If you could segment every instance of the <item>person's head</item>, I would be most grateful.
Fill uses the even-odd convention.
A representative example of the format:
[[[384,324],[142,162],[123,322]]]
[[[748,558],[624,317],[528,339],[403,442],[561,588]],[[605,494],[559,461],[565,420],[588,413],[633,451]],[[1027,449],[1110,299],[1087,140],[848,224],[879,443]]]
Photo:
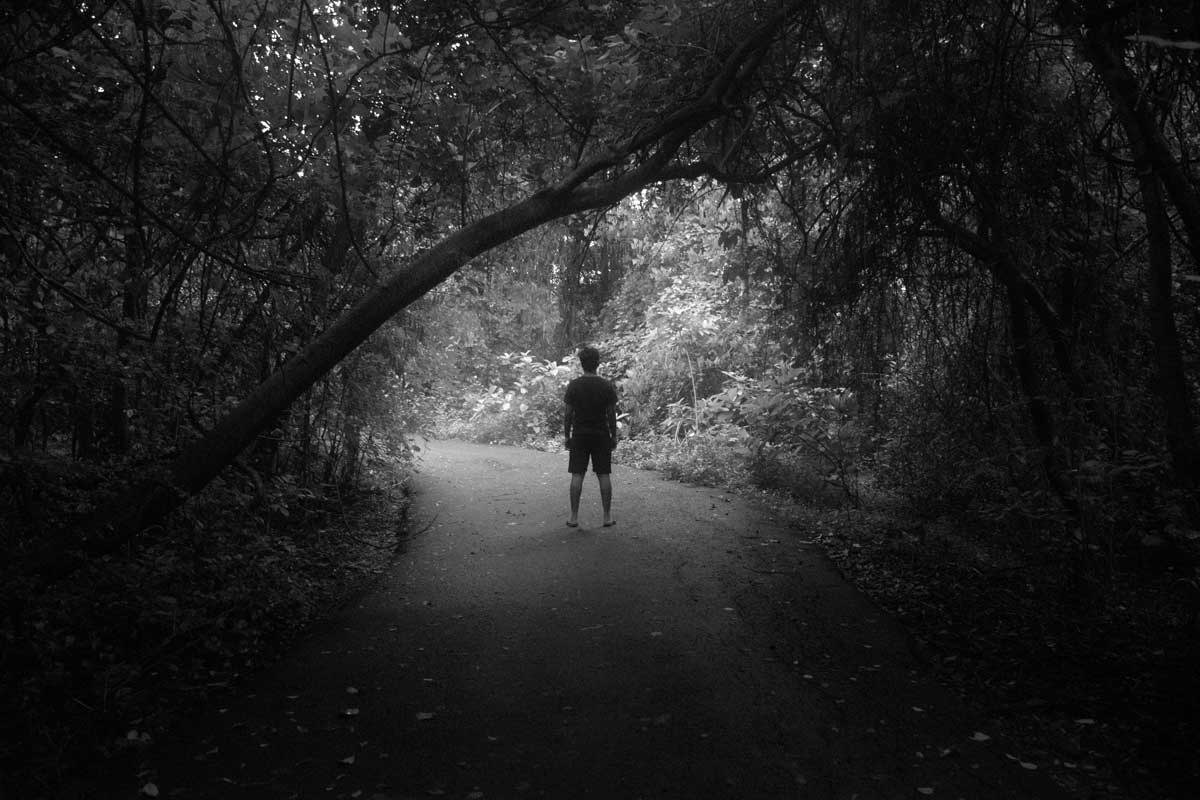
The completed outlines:
[[[600,355],[597,349],[590,346],[584,346],[579,350],[578,355],[581,365],[585,372],[591,373],[597,370],[600,360]]]

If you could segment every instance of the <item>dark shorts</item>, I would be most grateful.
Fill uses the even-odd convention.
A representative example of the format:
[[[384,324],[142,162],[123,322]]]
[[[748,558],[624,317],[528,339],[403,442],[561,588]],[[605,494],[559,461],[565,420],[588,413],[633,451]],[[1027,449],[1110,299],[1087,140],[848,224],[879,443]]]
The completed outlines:
[[[608,436],[604,434],[584,434],[573,436],[572,441],[573,446],[569,452],[569,472],[573,474],[586,473],[590,457],[593,472],[598,475],[606,475],[611,474],[611,442]]]

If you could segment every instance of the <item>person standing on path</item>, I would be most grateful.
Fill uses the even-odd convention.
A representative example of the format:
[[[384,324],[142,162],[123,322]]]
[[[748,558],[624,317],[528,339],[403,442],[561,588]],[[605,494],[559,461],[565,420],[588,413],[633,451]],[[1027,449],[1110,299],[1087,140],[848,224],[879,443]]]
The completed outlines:
[[[612,383],[596,374],[601,354],[594,348],[585,345],[577,354],[585,374],[570,381],[565,393],[564,431],[569,456],[570,488],[570,517],[566,524],[570,527],[578,527],[578,514],[582,488],[589,461],[599,483],[603,513],[603,527],[610,527],[615,524],[611,512],[612,491],[611,478],[611,454],[617,443],[616,407],[617,395]]]

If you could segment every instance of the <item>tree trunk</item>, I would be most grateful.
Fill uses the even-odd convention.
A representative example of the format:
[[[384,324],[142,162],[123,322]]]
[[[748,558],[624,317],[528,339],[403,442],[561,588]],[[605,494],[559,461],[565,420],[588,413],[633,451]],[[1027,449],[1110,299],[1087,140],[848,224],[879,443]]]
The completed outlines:
[[[35,386],[32,390],[22,397],[17,403],[13,414],[12,429],[12,442],[14,450],[20,450],[28,445],[35,415],[39,403],[47,392],[46,388]]]
[[[396,313],[433,288],[474,257],[554,218],[611,204],[655,180],[666,166],[651,162],[610,183],[587,187],[576,186],[563,191],[547,190],[469,225],[430,248],[352,307],[250,393],[204,436],[186,448],[167,468],[139,482],[93,520],[81,544],[85,554],[106,553],[156,523],[205,486],[297,398]],[[82,561],[61,542],[49,544],[35,571],[47,580],[56,580],[74,571]],[[699,169],[672,173],[671,177],[695,177],[703,171]],[[66,531],[59,538],[76,542],[79,535]]]
[[[124,455],[129,449],[129,426],[128,422],[129,390],[124,370],[125,364],[125,355],[130,343],[130,337],[123,329],[116,332],[116,340],[113,366],[115,373],[111,378],[108,407],[105,412],[109,452]],[[146,248],[141,230],[135,233],[126,233],[125,249],[126,260],[122,291],[122,317],[126,326],[136,328],[144,321],[147,305],[148,284],[144,277]]]
[[[1118,55],[1119,51],[1108,39],[1111,33],[1104,30],[1089,29],[1081,38],[1081,48],[1103,81],[1119,122],[1129,142],[1137,175],[1147,228],[1149,325],[1155,347],[1158,392],[1165,417],[1165,433],[1176,477],[1183,486],[1194,487],[1200,484],[1200,451],[1194,427],[1189,386],[1185,372],[1174,315],[1171,228],[1163,193],[1164,185],[1180,215],[1195,262],[1200,267],[1200,204],[1188,178],[1170,152],[1145,98],[1139,92],[1136,79]]]
[[[1166,435],[1174,469],[1179,482],[1184,486],[1195,487],[1200,483],[1200,462],[1195,436],[1189,388],[1185,373],[1174,315],[1173,300],[1173,273],[1171,253],[1171,230],[1162,194],[1161,182],[1149,164],[1143,162],[1138,168],[1138,179],[1147,223],[1149,322],[1155,348],[1159,392],[1166,422]]]
[[[1026,401],[1028,411],[1036,439],[1043,452],[1043,468],[1049,482],[1065,506],[1073,511],[1077,509],[1077,503],[1058,463],[1056,450],[1058,445],[1056,427],[1052,410],[1047,402],[1040,382],[1032,347],[1032,339],[1025,296],[1018,285],[1009,285],[1007,289],[1009,308],[1009,317],[1014,363]]]
[[[733,106],[737,91],[751,79],[775,37],[787,27],[787,21],[807,6],[793,2],[747,36],[722,63],[703,95],[637,130],[629,139],[603,150],[596,157],[579,165],[557,183],[507,208],[465,226],[422,253],[364,297],[251,392],[204,436],[185,448],[167,468],[145,477],[94,518],[81,540],[78,532],[60,531],[56,542],[50,540],[34,570],[46,583],[70,575],[83,561],[65,543],[78,543],[85,555],[109,552],[163,518],[206,485],[282,411],[395,314],[449,277],[472,258],[551,220],[612,205],[635,191],[662,180],[693,179],[712,173],[713,166],[704,162],[680,163],[674,160],[686,141]],[[622,167],[625,171],[609,179],[601,178]]]

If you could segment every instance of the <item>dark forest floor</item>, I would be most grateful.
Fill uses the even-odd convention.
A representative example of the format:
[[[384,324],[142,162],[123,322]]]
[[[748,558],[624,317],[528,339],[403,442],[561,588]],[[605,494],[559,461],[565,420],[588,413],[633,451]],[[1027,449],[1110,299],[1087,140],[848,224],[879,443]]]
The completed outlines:
[[[1161,552],[1135,553],[1100,563],[1081,562],[1074,551],[1047,546],[1046,536],[999,531],[963,516],[920,522],[898,512],[792,510],[797,525],[815,530],[830,557],[861,590],[905,625],[941,682],[955,689],[969,705],[1026,754],[1037,754],[1036,766],[1077,797],[1095,799],[1183,800],[1200,796],[1200,762],[1195,755],[1200,737],[1200,631],[1196,619],[1196,576],[1190,566],[1165,563]]]
[[[403,537],[407,498],[401,488],[317,497],[310,493],[289,507],[257,508],[229,502],[230,493],[219,486],[166,528],[128,550],[106,557],[27,601],[21,615],[0,618],[0,797],[69,800],[127,796],[144,752],[178,721],[279,658],[307,628],[365,590],[388,565]]]

